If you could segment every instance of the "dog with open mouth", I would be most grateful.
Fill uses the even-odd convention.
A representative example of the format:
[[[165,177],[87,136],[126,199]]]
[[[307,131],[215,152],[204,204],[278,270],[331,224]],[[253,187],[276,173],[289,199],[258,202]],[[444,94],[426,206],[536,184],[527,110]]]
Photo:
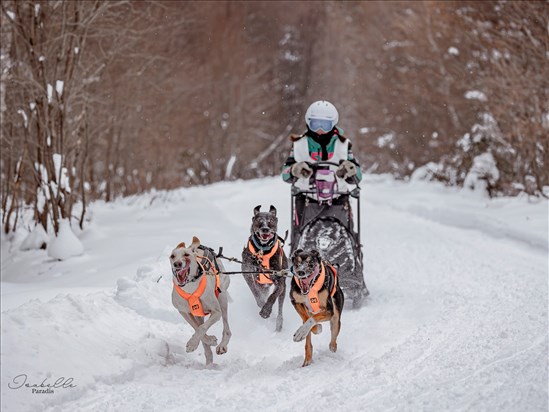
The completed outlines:
[[[231,334],[228,319],[228,289],[230,282],[229,277],[219,272],[224,272],[224,267],[216,258],[214,253],[211,249],[201,245],[198,237],[193,237],[191,245],[186,248],[185,243],[181,243],[171,252],[170,259],[173,277],[172,304],[195,331],[186,345],[186,352],[192,352],[196,350],[200,342],[202,342],[206,359],[206,365],[213,364],[213,354],[210,346],[216,346],[216,353],[220,355],[226,353]],[[206,335],[209,328],[221,319],[223,323],[222,339],[218,346],[216,336]]]
[[[292,339],[296,342],[306,339],[303,367],[310,365],[312,361],[312,349],[311,332],[318,334],[323,330],[320,322],[330,321],[331,339],[329,347],[332,352],[337,352],[337,339],[341,326],[341,315],[344,304],[344,295],[337,281],[337,271],[329,262],[322,258],[317,250],[306,251],[299,249],[293,253],[291,258],[293,278],[291,282],[290,299],[295,309],[303,320],[303,324],[295,333]]]
[[[254,214],[252,218],[251,233],[247,244],[242,253],[242,272],[255,272],[254,276],[245,273],[244,277],[260,309],[259,315],[264,318],[270,317],[274,303],[278,298],[278,312],[276,322],[276,331],[281,331],[283,323],[283,306],[286,290],[286,276],[269,273],[269,270],[279,271],[288,268],[288,260],[283,249],[283,241],[277,236],[278,221],[276,208],[271,204],[269,212],[260,212],[261,204],[254,208]]]

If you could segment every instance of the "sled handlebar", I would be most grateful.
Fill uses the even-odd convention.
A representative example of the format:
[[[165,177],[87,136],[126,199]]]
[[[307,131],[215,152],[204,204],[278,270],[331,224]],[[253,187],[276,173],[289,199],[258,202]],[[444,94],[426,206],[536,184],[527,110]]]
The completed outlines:
[[[360,190],[359,181],[356,175],[355,175],[352,182],[356,187],[352,190],[348,192],[337,191],[332,194],[339,195],[349,195],[355,198],[358,198],[360,194]],[[313,171],[317,171],[321,166],[339,166],[343,160],[338,163],[330,161],[321,161],[313,163],[307,162]],[[299,194],[316,194],[317,192],[313,190],[302,190],[296,187],[294,183],[292,183],[292,196]]]
[[[319,169],[319,167],[324,166],[338,166],[345,160],[342,160],[338,163],[330,161],[321,161],[313,163],[307,162],[308,165],[315,171]],[[353,176],[353,185],[354,183],[359,190],[360,190],[359,183],[357,176]]]
[[[335,191],[332,193],[335,195],[349,195],[354,198],[358,198],[360,194],[360,187],[358,186],[352,190],[347,192]],[[317,192],[313,190],[303,190],[299,189],[293,185],[292,186],[291,196],[295,196],[299,194],[317,194]]]

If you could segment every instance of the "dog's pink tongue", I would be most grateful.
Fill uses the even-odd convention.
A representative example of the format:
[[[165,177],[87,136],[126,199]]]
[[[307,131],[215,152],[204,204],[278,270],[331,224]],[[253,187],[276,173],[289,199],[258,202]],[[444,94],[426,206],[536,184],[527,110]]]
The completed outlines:
[[[186,266],[178,271],[177,270],[177,275],[179,283],[181,284],[185,283],[187,277],[189,272],[189,267],[188,265]]]
[[[314,273],[303,279],[300,279],[301,288],[303,292],[308,292],[311,286],[311,283],[314,276]]]

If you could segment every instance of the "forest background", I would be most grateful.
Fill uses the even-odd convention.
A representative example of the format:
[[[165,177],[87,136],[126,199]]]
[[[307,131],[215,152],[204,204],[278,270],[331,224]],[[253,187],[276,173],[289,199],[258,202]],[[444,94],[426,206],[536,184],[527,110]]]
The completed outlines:
[[[546,1],[530,2],[488,1],[456,2],[296,2],[58,1],[2,0],[1,24],[1,192],[3,232],[14,232],[24,210],[32,210],[35,222],[57,234],[61,220],[72,218],[84,226],[88,203],[99,198],[109,202],[119,196],[226,180],[247,179],[278,174],[290,148],[289,134],[304,132],[304,111],[314,100],[325,99],[335,104],[340,114],[340,125],[350,139],[363,169],[371,173],[391,173],[394,177],[436,179],[455,186],[472,185],[471,174],[482,181],[489,196],[526,194],[549,196],[549,107],[549,5]]]

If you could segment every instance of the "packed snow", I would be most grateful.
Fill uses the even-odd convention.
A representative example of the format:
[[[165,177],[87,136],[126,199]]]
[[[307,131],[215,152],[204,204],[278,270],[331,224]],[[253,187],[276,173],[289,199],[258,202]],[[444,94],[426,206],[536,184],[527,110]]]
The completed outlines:
[[[408,411],[546,411],[548,406],[547,375],[547,288],[548,201],[529,197],[489,199],[430,181],[397,182],[385,176],[367,176],[362,185],[362,236],[365,254],[366,282],[372,294],[360,310],[344,309],[337,353],[329,352],[329,324],[325,324],[323,334],[313,336],[313,365],[301,369],[305,345],[291,339],[301,322],[287,298],[285,306],[283,331],[276,333],[274,317],[264,321],[241,275],[231,277],[229,319],[233,334],[227,355],[214,356],[214,367],[205,367],[202,349],[186,354],[185,345],[193,332],[171,304],[171,276],[168,255],[180,241],[189,242],[195,235],[214,250],[223,245],[225,255],[239,257],[248,237],[253,207],[259,204],[278,207],[280,234],[289,228],[289,187],[278,178],[234,182],[128,197],[111,203],[95,202],[91,207],[93,219],[84,231],[68,227],[82,245],[85,253],[62,261],[48,257],[48,250],[20,250],[29,232],[21,230],[9,238],[2,234],[2,411],[243,411],[329,410]],[[33,385],[55,385],[48,393],[33,393]],[[33,234],[34,246],[45,240],[42,232]],[[225,261],[226,270],[238,270],[240,265]],[[214,334],[220,337],[221,323],[213,327]]]

